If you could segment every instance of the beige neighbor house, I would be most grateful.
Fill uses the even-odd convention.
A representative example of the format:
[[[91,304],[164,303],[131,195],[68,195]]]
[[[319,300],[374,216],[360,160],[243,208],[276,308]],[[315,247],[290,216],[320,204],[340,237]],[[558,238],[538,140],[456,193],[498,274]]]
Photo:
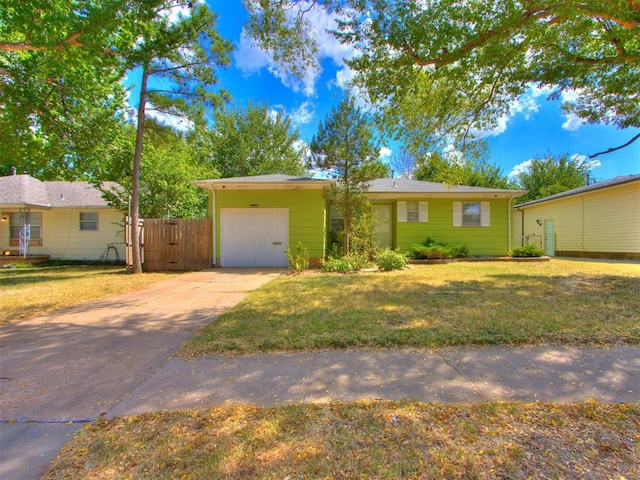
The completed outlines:
[[[640,174],[617,177],[519,205],[514,208],[513,221],[515,234],[514,245],[521,245],[528,242],[540,246],[548,256],[560,256],[640,260]]]
[[[102,196],[102,192],[90,183],[82,182],[41,181],[28,175],[0,176],[0,253],[5,257],[15,255],[42,256],[57,259],[93,261],[100,259],[109,244],[113,244],[118,252],[118,258],[124,260],[123,226],[124,217],[121,212],[109,206]],[[120,188],[116,183],[106,183],[105,188]],[[114,260],[115,252],[110,250],[109,260]]]

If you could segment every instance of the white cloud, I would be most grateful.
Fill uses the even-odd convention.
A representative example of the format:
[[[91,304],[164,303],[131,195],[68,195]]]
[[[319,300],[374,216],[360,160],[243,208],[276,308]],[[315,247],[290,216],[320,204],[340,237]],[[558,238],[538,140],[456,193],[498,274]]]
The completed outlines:
[[[571,113],[565,114],[566,120],[562,125],[562,129],[569,131],[575,131],[579,129],[583,124],[587,123],[585,120]]]
[[[155,110],[153,110],[153,106],[147,102],[145,112],[146,116],[155,120],[162,125],[168,126],[179,132],[186,132],[192,130],[194,127],[194,123],[186,117],[178,116]]]
[[[309,124],[315,117],[315,112],[313,108],[313,104],[309,101],[305,101],[291,114],[292,122],[295,126],[304,125]]]
[[[530,170],[531,163],[533,162],[533,159],[530,159],[514,166],[512,170],[507,177],[511,180],[515,180],[514,179],[519,176],[520,173],[526,172]]]
[[[386,147],[381,147],[379,153],[379,157],[382,159],[389,158],[392,154],[392,150]]]
[[[160,11],[159,16],[163,18],[167,18],[168,22],[172,24],[176,23],[182,19],[191,16],[191,9],[185,2],[181,1],[175,1],[173,5],[167,8]],[[205,2],[205,0],[197,0],[195,1],[189,2],[194,5],[201,4]]]
[[[271,54],[258,48],[248,36],[244,30],[234,52],[235,65],[248,75],[256,73],[264,68],[278,79],[287,87],[296,92],[300,92],[309,97],[314,96],[316,92],[316,84],[320,77],[322,72],[320,68],[306,67],[301,78],[296,78],[283,71],[276,63]],[[301,10],[308,10],[305,14],[305,19],[309,22],[311,31],[309,35],[316,39],[318,47],[317,59],[319,64],[323,59],[330,59],[341,68],[337,71],[339,77],[343,71],[343,60],[354,57],[354,50],[352,46],[342,44],[328,31],[337,28],[336,15],[317,5],[313,6],[311,2],[305,1],[291,6],[290,15],[295,15]],[[339,85],[344,85],[345,78],[340,78],[335,81]],[[347,72],[346,77],[353,76]]]
[[[538,112],[540,106],[539,97],[546,97],[553,91],[547,87],[539,87],[531,85],[525,93],[512,102],[507,113],[496,119],[495,124],[490,130],[473,130],[474,135],[481,137],[497,136],[505,132],[508,126],[509,120],[513,117],[520,114],[524,115],[525,119],[529,120],[532,114]]]
[[[579,166],[584,165],[587,170],[592,170],[601,166],[601,162],[598,160],[589,160],[587,155],[579,154],[574,154],[570,156],[570,160],[574,163]]]

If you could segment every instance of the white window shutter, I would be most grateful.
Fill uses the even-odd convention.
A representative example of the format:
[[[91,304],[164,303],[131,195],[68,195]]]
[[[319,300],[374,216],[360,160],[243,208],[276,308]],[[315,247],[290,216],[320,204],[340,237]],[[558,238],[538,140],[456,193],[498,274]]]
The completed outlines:
[[[398,217],[397,221],[400,222],[407,222],[407,203],[403,201],[398,201],[397,204],[397,217]]]
[[[462,226],[462,203],[460,202],[453,202],[453,225],[454,227],[458,227]]]
[[[419,202],[419,222],[428,222],[428,202]]]
[[[481,226],[486,227],[490,226],[490,202],[481,202]]]

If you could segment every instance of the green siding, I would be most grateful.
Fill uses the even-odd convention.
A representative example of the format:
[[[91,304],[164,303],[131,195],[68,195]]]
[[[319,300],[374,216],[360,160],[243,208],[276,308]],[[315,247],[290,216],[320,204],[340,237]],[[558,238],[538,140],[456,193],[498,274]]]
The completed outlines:
[[[420,199],[407,197],[398,199],[398,201],[428,201],[428,222],[424,223],[414,222],[397,222],[397,202],[394,202],[394,246],[401,251],[410,251],[412,244],[419,244],[429,237],[436,241],[451,244],[465,243],[469,249],[469,254],[474,256],[491,255],[506,255],[508,251],[508,218],[509,214],[508,205],[508,199]],[[490,205],[490,227],[453,227],[453,203],[457,201],[488,201]]]
[[[225,208],[251,208],[251,205],[258,205],[258,208],[289,208],[289,245],[293,250],[299,241],[308,249],[310,258],[323,258],[325,254],[326,222],[326,213],[324,196],[322,190],[230,190],[226,191],[216,190],[215,194],[216,222],[216,257],[220,259],[220,209]]]

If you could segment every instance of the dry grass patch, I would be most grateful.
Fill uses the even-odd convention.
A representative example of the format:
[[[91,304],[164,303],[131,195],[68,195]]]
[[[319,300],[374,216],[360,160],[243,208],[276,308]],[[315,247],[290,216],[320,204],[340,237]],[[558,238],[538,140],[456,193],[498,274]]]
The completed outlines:
[[[52,464],[44,479],[106,479],[117,478],[158,479],[352,479],[356,478],[381,479],[587,478],[591,479],[640,478],[640,411],[638,405],[612,405],[592,403],[563,405],[541,404],[488,404],[453,406],[403,402],[375,402],[375,403],[303,405],[265,408],[241,406],[147,414],[139,416],[95,421],[77,434]]]
[[[224,352],[286,351],[329,348],[368,347],[420,347],[435,348],[446,345],[527,344],[640,344],[640,264],[554,260],[546,263],[514,263],[492,262],[415,266],[408,271],[343,275],[311,274],[278,278],[247,297],[243,302],[208,325],[181,351],[185,357]]]
[[[124,266],[80,265],[71,266],[41,267],[25,269],[0,269],[0,324],[5,324],[64,307],[71,306],[114,294],[141,288],[176,275],[175,273],[147,273],[140,275],[128,275]]]

